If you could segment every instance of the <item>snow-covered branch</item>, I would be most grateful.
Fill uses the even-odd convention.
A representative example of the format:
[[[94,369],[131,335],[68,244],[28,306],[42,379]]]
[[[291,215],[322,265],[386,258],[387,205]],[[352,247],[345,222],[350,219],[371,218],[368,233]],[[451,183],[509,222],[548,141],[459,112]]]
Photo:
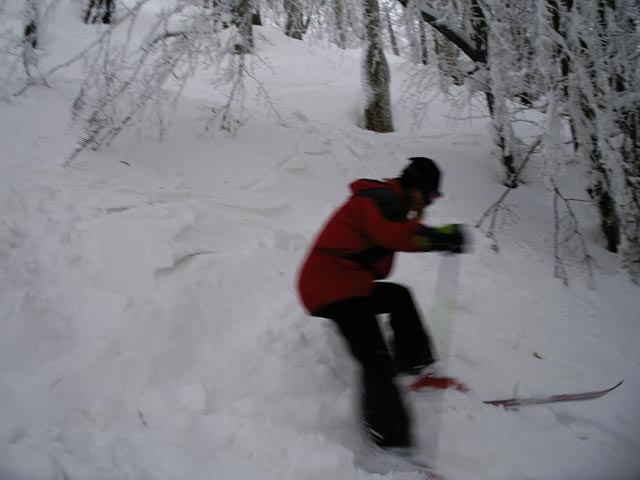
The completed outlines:
[[[129,21],[137,15],[142,7],[151,0],[139,0],[134,7],[129,10],[127,14],[117,20],[95,40],[85,47],[76,55],[62,63],[51,68],[41,75],[44,80],[57,72],[72,65],[77,62],[88,57],[94,49],[105,42],[106,39],[110,37],[115,29],[119,26]],[[31,87],[38,84],[38,79],[29,78],[27,82],[18,90],[13,93],[13,96],[19,96],[25,93]]]
[[[410,2],[414,1],[419,9],[425,22],[429,23],[436,30],[455,44],[472,60],[479,63],[486,63],[486,51],[479,50],[475,45],[470,35],[451,21],[449,17],[446,13],[434,9],[426,0],[397,0],[406,8]]]
[[[584,268],[587,273],[588,283],[591,288],[595,287],[593,275],[593,267],[594,259],[589,253],[578,219],[571,205],[572,200],[565,197],[553,179],[552,184],[554,195],[553,205],[554,209],[554,276],[561,279],[565,285],[569,285],[569,277],[566,267],[571,265],[569,261],[573,260],[575,265]]]

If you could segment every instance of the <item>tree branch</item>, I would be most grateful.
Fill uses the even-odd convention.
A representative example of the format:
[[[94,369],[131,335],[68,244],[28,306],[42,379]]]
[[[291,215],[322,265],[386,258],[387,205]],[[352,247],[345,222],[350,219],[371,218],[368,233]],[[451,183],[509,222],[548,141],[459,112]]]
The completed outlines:
[[[489,228],[487,231],[487,237],[494,240],[493,250],[497,250],[497,243],[495,239],[495,229],[498,215],[502,211],[509,213],[509,208],[504,205],[503,202],[508,195],[515,187],[507,187],[500,197],[485,211],[475,226],[476,228],[480,228],[488,216],[492,216]],[[525,158],[515,173],[513,179],[516,184],[522,172],[531,158],[534,151],[540,144],[542,140],[542,137],[538,137],[535,142],[532,143]]]
[[[589,288],[594,288],[593,269],[592,265],[594,260],[588,251],[586,243],[580,229],[579,221],[572,208],[570,203],[571,199],[566,198],[561,192],[554,179],[551,179],[551,183],[554,193],[554,256],[555,260],[554,271],[554,276],[561,279],[567,287],[569,283],[568,274],[565,268],[566,264],[563,258],[568,252],[571,256],[576,256],[578,261],[585,265],[587,271]],[[560,199],[564,204],[567,220],[563,221],[559,207]],[[576,249],[575,238],[577,238],[579,243]],[[563,230],[567,232],[562,236]]]
[[[123,22],[136,14],[143,6],[151,0],[139,0],[139,2],[130,10],[128,14],[119,19],[115,22],[103,33],[75,56],[65,62],[50,69],[45,73],[41,75],[43,79],[64,68],[69,66],[85,57],[86,54],[95,47],[103,42],[105,38],[112,34],[114,29]],[[35,79],[30,78],[25,85],[13,94],[14,98],[20,96],[26,92],[30,88],[38,83]]]
[[[445,15],[429,6],[425,0],[421,0],[417,5],[421,13],[423,20],[452,42],[472,60],[477,63],[483,64],[487,64],[487,52],[479,49],[474,46],[473,40],[458,28],[448,22],[441,20]],[[397,0],[406,8],[410,0]]]

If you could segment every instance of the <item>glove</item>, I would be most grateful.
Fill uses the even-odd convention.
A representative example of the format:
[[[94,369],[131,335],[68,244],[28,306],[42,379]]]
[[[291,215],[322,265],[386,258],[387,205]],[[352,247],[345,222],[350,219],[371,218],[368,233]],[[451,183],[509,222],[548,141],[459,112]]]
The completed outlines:
[[[454,253],[464,253],[467,245],[465,229],[465,226],[461,224],[450,224],[437,227],[430,227],[422,226],[417,233],[416,241],[420,250],[425,251],[446,251]]]

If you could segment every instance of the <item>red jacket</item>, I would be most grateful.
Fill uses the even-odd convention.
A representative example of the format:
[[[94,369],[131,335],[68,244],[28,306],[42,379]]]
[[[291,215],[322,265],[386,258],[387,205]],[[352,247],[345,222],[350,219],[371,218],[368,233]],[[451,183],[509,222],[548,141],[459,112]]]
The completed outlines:
[[[401,187],[396,178],[387,182],[362,179],[354,182],[350,185],[353,194],[332,216],[320,232],[301,269],[298,280],[298,290],[303,304],[310,313],[337,301],[354,297],[370,296],[373,280],[385,278],[391,270],[395,251],[415,252],[419,250],[414,238],[428,229],[419,222],[407,219],[408,207],[405,202]]]

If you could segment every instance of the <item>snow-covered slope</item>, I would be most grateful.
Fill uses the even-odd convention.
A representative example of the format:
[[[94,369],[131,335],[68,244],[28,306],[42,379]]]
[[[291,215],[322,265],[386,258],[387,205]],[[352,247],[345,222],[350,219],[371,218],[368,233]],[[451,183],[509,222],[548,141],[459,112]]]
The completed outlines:
[[[396,133],[376,135],[355,126],[361,105],[360,52],[289,40],[274,29],[258,29],[258,50],[263,62],[256,62],[255,73],[268,89],[279,120],[249,103],[252,114],[238,134],[199,138],[201,110],[213,88],[202,77],[191,84],[165,140],[158,144],[151,129],[133,132],[108,150],[87,153],[63,167],[76,137],[68,125],[68,106],[81,79],[63,70],[50,80],[52,88],[38,87],[0,108],[2,143],[0,166],[0,480],[248,479],[275,480],[377,478],[353,465],[362,442],[357,417],[357,371],[328,321],[305,316],[295,296],[295,274],[306,249],[325,217],[348,195],[347,184],[357,177],[385,178],[396,174],[410,155],[433,156],[443,168],[445,197],[432,207],[427,221],[474,223],[502,191],[486,120],[451,120],[453,113],[440,99],[432,102],[427,122],[415,131],[398,100],[408,69],[399,59],[392,59]],[[436,455],[438,469],[451,479],[630,480],[640,479],[640,351],[639,292],[597,243],[589,244],[599,263],[594,291],[577,272],[569,289],[553,278],[552,203],[533,164],[527,180],[509,199],[522,221],[499,230],[500,252],[476,229],[473,253],[459,258],[461,268],[455,313],[438,325],[437,291],[451,259],[434,254],[400,255],[393,279],[411,286],[443,353],[442,370],[467,382],[473,390],[409,396],[419,443]],[[625,378],[625,385],[607,397],[589,402],[528,408],[515,412],[484,405],[482,399],[605,387]],[[92,32],[59,14],[63,27],[50,33],[60,47],[48,61],[52,65]],[[410,479],[412,474],[391,474],[384,478]]]

